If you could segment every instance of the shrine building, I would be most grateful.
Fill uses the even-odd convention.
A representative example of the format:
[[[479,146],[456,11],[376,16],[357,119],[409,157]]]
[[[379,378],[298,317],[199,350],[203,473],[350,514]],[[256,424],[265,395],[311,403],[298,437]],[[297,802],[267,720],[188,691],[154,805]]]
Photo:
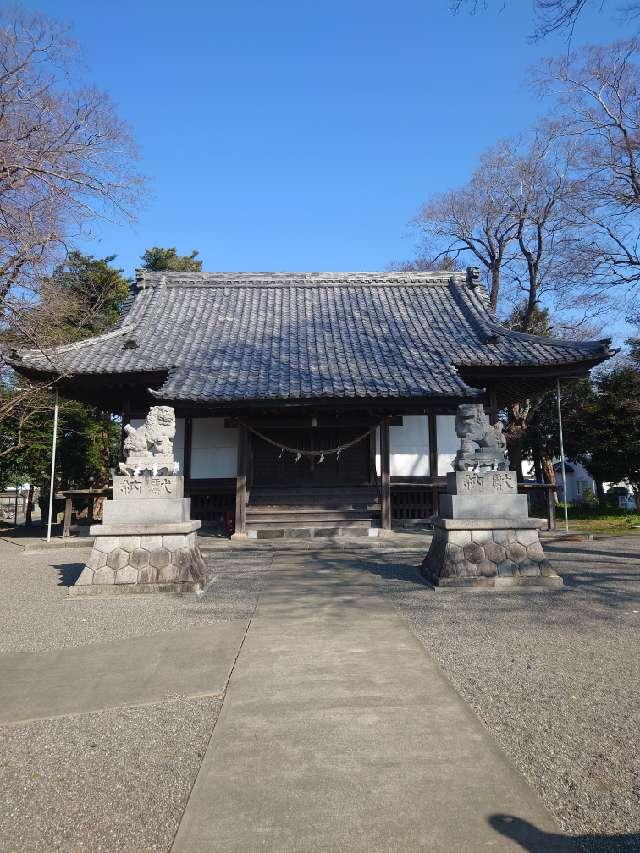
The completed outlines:
[[[434,513],[459,442],[453,425],[459,402],[482,402],[494,421],[500,408],[524,395],[551,388],[560,379],[580,377],[611,355],[610,340],[579,342],[521,334],[499,324],[475,270],[464,272],[212,273],[140,271],[118,326],[100,336],[45,350],[14,350],[7,359],[17,371],[35,380],[56,379],[60,394],[123,416],[124,422],[141,423],[150,406],[161,403],[175,407],[177,422],[175,449],[194,517],[212,525],[235,513],[235,532],[251,536],[373,534],[397,520],[428,518]]]

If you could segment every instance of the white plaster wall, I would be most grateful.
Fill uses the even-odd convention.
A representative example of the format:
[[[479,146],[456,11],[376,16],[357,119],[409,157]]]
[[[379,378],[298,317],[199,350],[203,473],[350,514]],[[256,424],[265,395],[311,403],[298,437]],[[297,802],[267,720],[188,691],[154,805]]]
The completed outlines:
[[[191,470],[191,479],[235,477],[237,473],[237,460],[238,430],[234,428],[224,428],[224,418],[192,418]]]
[[[406,477],[421,476],[428,476],[430,472],[429,461],[429,449],[428,420],[426,415],[404,415],[402,426],[390,426],[390,476]],[[381,472],[380,461],[380,438],[379,427],[376,433],[376,468],[379,476]]]
[[[179,472],[183,474],[184,456],[184,418],[176,418],[176,434],[174,440],[174,457],[179,463]],[[130,423],[133,427],[137,428],[145,423],[145,419],[131,419]]]
[[[460,444],[460,439],[456,436],[455,429],[455,415],[436,415],[436,428],[438,467],[437,476],[445,476],[453,470],[452,464]]]

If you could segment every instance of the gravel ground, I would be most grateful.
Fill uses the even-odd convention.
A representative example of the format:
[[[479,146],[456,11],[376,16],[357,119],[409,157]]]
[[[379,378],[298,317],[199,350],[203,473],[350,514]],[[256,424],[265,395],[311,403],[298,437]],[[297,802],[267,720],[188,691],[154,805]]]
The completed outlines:
[[[535,787],[564,830],[582,837],[581,848],[596,851],[640,850],[640,536],[575,543],[553,543],[544,546],[566,584],[564,591],[537,593],[434,592],[419,582],[416,556],[383,554],[367,559],[367,568],[381,575],[384,588],[410,622],[412,629],[521,772]]]
[[[585,838],[584,850],[605,852],[640,850],[640,656],[640,537],[546,545],[566,584],[564,591],[510,593],[432,592],[418,580],[416,553],[369,553],[360,557],[382,582],[423,643],[512,760],[536,788],[565,831]],[[0,729],[0,764],[4,801],[0,805],[0,850],[168,850],[220,708],[217,700],[176,698],[164,703],[42,721]],[[5,594],[0,600],[0,653],[70,647],[251,616],[270,565],[271,555],[237,555],[213,564],[216,578],[203,596],[157,595],[94,599],[66,599],[64,584],[71,582],[87,555],[81,550],[27,556],[14,546],[0,541],[0,578]]]
[[[19,651],[38,651],[82,645],[187,628],[208,623],[249,618],[254,610],[262,580],[260,573],[253,575],[243,571],[244,564],[250,565],[251,558],[246,559],[241,555],[226,563],[219,572],[216,565],[216,577],[209,594],[184,596],[154,595],[121,596],[110,598],[66,598],[66,587],[77,577],[89,553],[83,549],[60,550],[43,554],[25,554],[15,545],[0,541],[0,586],[5,593],[0,599],[0,654]]]
[[[158,704],[121,708],[0,727],[0,851],[12,851],[168,851],[220,711],[219,699],[175,697]],[[250,619],[264,578],[260,572],[252,575],[252,559],[241,555],[214,564],[215,579],[207,592],[199,596],[144,595],[127,597],[66,599],[66,587],[78,575],[89,552],[79,549],[28,555],[14,545],[0,541],[0,583],[5,593],[0,600],[0,653],[66,648],[192,627],[210,622]]]
[[[169,851],[222,703],[213,699],[176,699],[172,702],[52,719],[0,729],[0,767],[3,793],[0,802],[0,851],[12,851]]]

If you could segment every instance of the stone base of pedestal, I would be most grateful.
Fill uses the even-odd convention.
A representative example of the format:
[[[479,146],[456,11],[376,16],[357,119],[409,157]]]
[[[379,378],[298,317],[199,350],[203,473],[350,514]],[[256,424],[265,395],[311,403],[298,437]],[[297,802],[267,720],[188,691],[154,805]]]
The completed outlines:
[[[144,586],[151,591],[161,590],[178,591],[195,591],[202,588],[207,574],[207,568],[197,543],[196,529],[201,525],[199,521],[168,525],[154,524],[134,525],[97,525],[91,528],[91,534],[96,536],[90,556],[85,567],[75,585],[79,593],[81,587],[98,586],[101,592],[108,591],[108,587],[130,587],[131,591],[140,592]]]
[[[539,538],[539,528],[545,524],[542,520],[529,518],[449,519],[440,518],[435,523],[435,532],[429,551],[421,566],[421,573],[432,585],[440,587],[483,587],[504,588],[524,586],[559,587],[564,583],[546,558]]]

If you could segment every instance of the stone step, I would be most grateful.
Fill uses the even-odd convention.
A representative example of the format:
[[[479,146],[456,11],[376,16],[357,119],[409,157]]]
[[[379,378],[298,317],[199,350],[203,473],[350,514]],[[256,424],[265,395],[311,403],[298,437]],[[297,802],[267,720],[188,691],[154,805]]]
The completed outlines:
[[[368,538],[373,535],[377,535],[377,528],[346,526],[342,525],[338,527],[325,527],[321,526],[301,528],[287,528],[277,527],[248,530],[248,538],[263,539],[280,539],[287,540],[320,538],[324,539],[331,538],[350,538],[354,537],[363,538]]]
[[[355,518],[370,518],[372,513],[365,509],[353,509],[331,508],[325,509],[318,507],[298,507],[294,508],[278,505],[267,507],[247,507],[247,519],[263,520],[277,516],[283,520],[291,520],[302,519],[312,521],[316,519],[322,519],[331,518],[335,520],[343,520]]]
[[[284,529],[291,528],[332,528],[336,527],[347,528],[363,528],[368,529],[371,525],[371,518],[358,518],[346,519],[326,517],[308,518],[303,519],[299,518],[295,518],[285,519],[277,517],[257,519],[247,517],[247,530],[255,530],[280,528]]]

